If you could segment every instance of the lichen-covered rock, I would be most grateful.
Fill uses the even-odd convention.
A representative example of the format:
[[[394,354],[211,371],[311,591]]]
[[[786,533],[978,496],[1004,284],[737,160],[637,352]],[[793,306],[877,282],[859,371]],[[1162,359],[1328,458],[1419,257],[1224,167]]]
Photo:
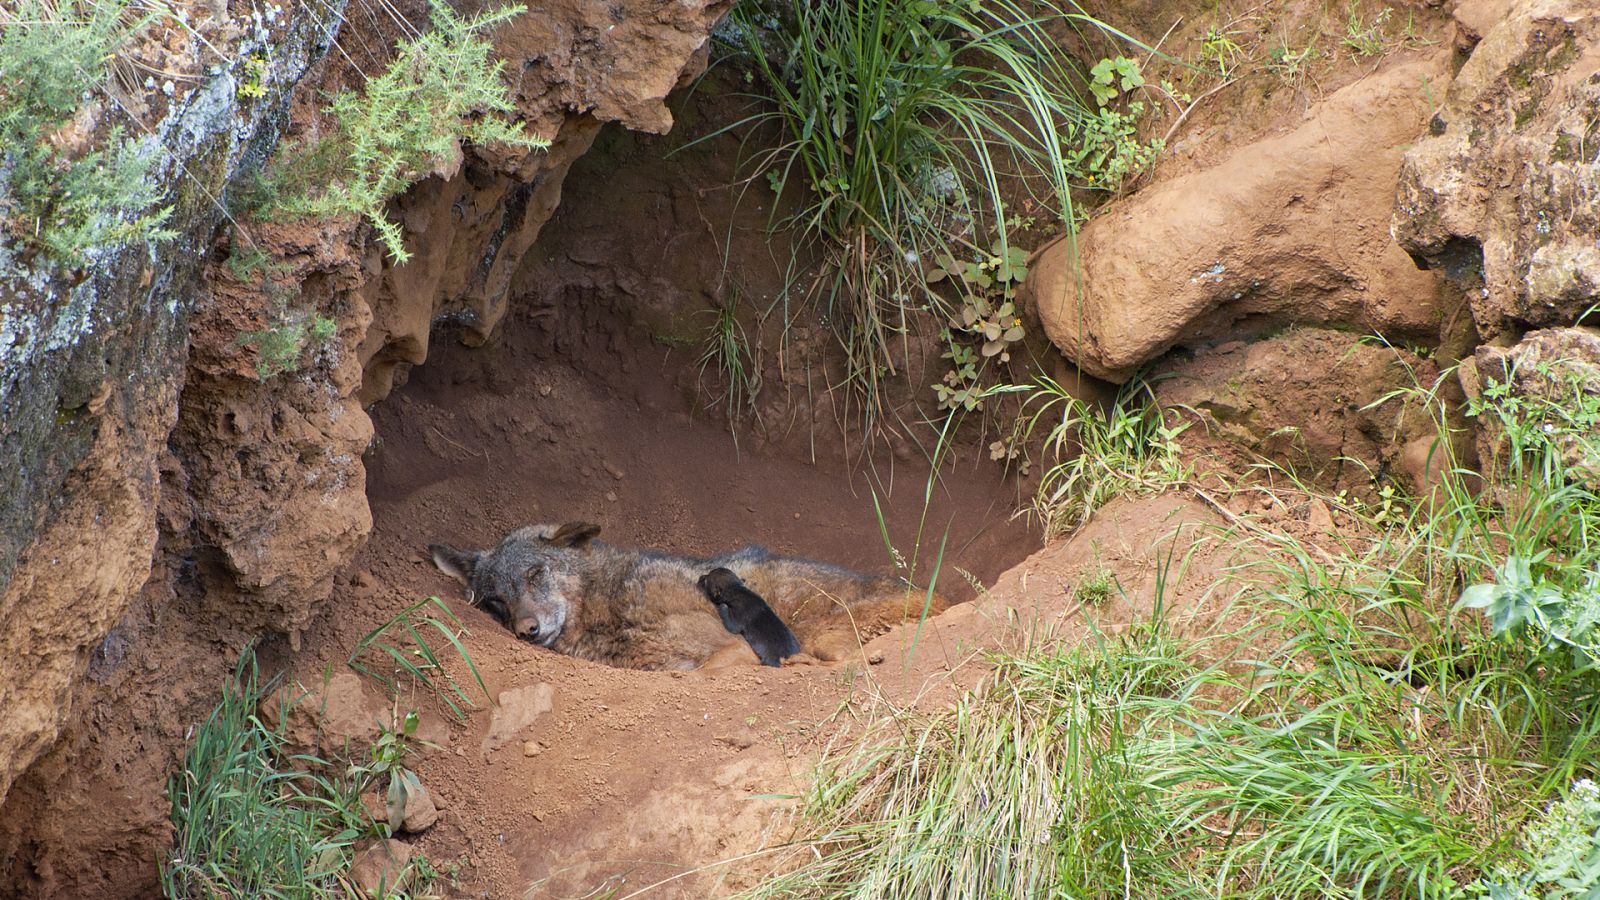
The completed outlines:
[[[1403,147],[1426,127],[1429,97],[1448,81],[1443,53],[1428,59],[1398,64],[1340,90],[1310,108],[1297,129],[1244,146],[1214,167],[1157,183],[1114,205],[1083,228],[1075,249],[1065,240],[1045,248],[1037,257],[1025,289],[1051,340],[1081,370],[1118,383],[1170,348],[1238,338],[1292,324],[1337,324],[1432,343],[1440,329],[1435,277],[1419,271],[1387,235],[1387,216]]]
[[[16,776],[53,742],[62,721],[72,713],[71,688],[148,576],[157,535],[158,462],[174,420],[193,296],[193,276],[223,212],[216,199],[237,169],[271,145],[290,89],[329,44],[343,5],[336,3],[229,25],[235,55],[219,60],[199,46],[173,67],[208,75],[172,94],[164,115],[150,128],[147,151],[160,156],[150,172],[177,236],[157,247],[92,248],[78,271],[10,269],[0,285],[0,497],[0,692],[0,800]],[[246,71],[247,59],[270,49],[270,64]]]
[[[1572,324],[1600,299],[1600,137],[1600,8],[1587,0],[1478,0],[1457,10],[1458,27],[1471,51],[1431,121],[1430,134],[1406,151],[1392,218],[1396,240],[1422,265],[1439,269],[1466,285],[1478,331],[1485,339],[1522,328]]]

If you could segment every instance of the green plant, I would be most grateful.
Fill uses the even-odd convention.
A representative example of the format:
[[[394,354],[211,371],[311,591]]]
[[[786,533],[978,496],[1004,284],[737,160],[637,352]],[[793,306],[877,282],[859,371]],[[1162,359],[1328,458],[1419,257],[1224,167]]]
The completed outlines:
[[[337,333],[337,324],[333,319],[319,315],[283,311],[278,322],[265,330],[242,332],[236,340],[237,345],[252,347],[256,353],[255,367],[258,380],[264,382],[278,375],[297,370],[306,349],[325,344]]]
[[[71,159],[58,144],[72,130],[69,119],[103,78],[108,58],[154,18],[154,14],[137,15],[128,0],[79,0],[55,4],[42,0],[16,0],[9,10],[0,10],[0,225],[12,239],[33,244],[57,264],[79,265],[91,248],[167,238],[173,233],[163,227],[171,209],[151,209],[160,191],[149,175],[154,158],[114,124],[89,146],[99,146]]]
[[[1163,698],[1182,681],[1188,667],[1158,623],[1115,639],[1058,654],[996,658],[994,673],[946,714],[902,719],[827,762],[805,802],[811,828],[806,845],[824,851],[749,894],[764,897],[970,897],[977,898],[1110,895],[1123,884],[1118,838],[1133,838],[1120,848],[1144,847],[1144,835],[1090,830],[1089,822],[1112,822],[1126,803],[1113,789],[1124,780],[1126,741],[1152,696]],[[1075,869],[1093,871],[1093,878],[1078,879]]]
[[[1011,346],[1025,339],[1026,333],[1016,309],[1016,293],[1027,274],[1027,250],[997,242],[987,254],[981,254],[977,260],[959,261],[946,252],[938,257],[936,266],[926,276],[929,284],[948,280],[955,286],[959,305],[957,315],[940,333],[948,348],[943,356],[953,364],[942,383],[933,386],[941,408],[975,410],[982,405],[983,393],[979,386],[979,370],[993,358],[1002,363],[1009,362]],[[964,341],[979,342],[977,354]]]
[[[274,261],[271,255],[253,243],[247,248],[236,239],[231,246],[226,263],[229,273],[233,279],[242,283],[251,281],[264,274],[272,274],[282,271],[287,267]]]
[[[276,724],[263,722],[255,713],[264,693],[258,681],[253,653],[247,650],[241,657],[233,681],[224,688],[222,702],[196,730],[181,772],[168,785],[175,831],[175,848],[160,868],[165,897],[174,898],[233,896],[274,897],[340,896],[337,874],[349,864],[351,846],[362,831],[359,796],[342,784],[302,770],[305,766],[324,766],[321,760],[289,753],[284,738],[286,703]]]
[[[958,0],[878,0],[861,4],[831,0],[795,6],[792,18],[769,19],[753,4],[740,4],[731,15],[738,46],[773,105],[736,123],[730,129],[774,128],[782,136],[775,146],[746,158],[744,167],[780,192],[803,186],[804,208],[784,224],[825,245],[823,270],[804,282],[835,325],[848,357],[847,382],[858,388],[871,414],[879,401],[879,380],[898,366],[891,345],[910,329],[910,314],[927,306],[942,311],[946,301],[923,278],[924,261],[963,254],[958,247],[998,240],[1006,248],[1007,182],[1017,173],[1023,187],[1045,189],[1050,207],[1071,221],[1070,141],[1096,116],[1080,98],[1084,80],[1049,29],[1052,24],[1104,28],[1085,14],[1052,6]]]
[[[343,778],[326,774],[335,768],[322,758],[290,752],[285,734],[287,717],[297,698],[286,697],[274,722],[263,721],[256,713],[271,687],[260,684],[254,654],[245,650],[217,708],[196,728],[181,771],[168,782],[175,835],[173,849],[161,865],[162,894],[169,898],[258,897],[271,898],[354,898],[362,896],[347,877],[354,844],[373,830],[360,797],[379,774],[410,772],[398,764],[405,751],[403,740],[387,730],[371,750],[371,764],[351,767]],[[409,891],[424,896],[434,870],[419,854],[409,865]],[[415,731],[414,713],[406,719],[406,727]]]
[[[1214,24],[1208,30],[1201,43],[1201,56],[1204,61],[1215,65],[1219,77],[1226,80],[1233,75],[1239,63],[1245,56],[1243,49],[1234,39],[1239,33],[1219,24]]]
[[[1573,784],[1567,794],[1525,825],[1522,842],[1526,860],[1514,865],[1508,865],[1473,887],[1490,900],[1587,900],[1600,890],[1600,787],[1587,778]]]
[[[511,6],[463,20],[444,2],[431,4],[433,31],[399,44],[396,58],[380,76],[368,80],[363,92],[340,91],[327,109],[336,124],[332,134],[308,146],[290,151],[271,175],[277,207],[268,214],[297,217],[359,214],[369,221],[393,259],[401,263],[410,259],[400,226],[385,215],[384,204],[431,171],[450,169],[460,157],[462,141],[484,144],[498,142],[524,147],[547,148],[549,141],[526,134],[521,125],[501,118],[514,109],[501,78],[503,63],[490,60],[491,45],[479,34],[520,14],[525,7]]]
[[[409,711],[402,716],[397,716],[396,728],[384,727],[369,750],[368,760],[361,764],[352,764],[347,772],[357,787],[358,794],[378,785],[385,785],[385,819],[380,825],[386,836],[399,830],[404,821],[408,802],[415,796],[426,796],[427,792],[416,773],[404,764],[409,751],[409,740],[414,737],[421,718],[416,711]]]
[[[996,391],[1025,391],[1028,395],[1010,443],[1023,447],[1044,427],[1043,444],[1052,461],[1045,470],[1031,509],[1051,537],[1083,524],[1093,512],[1114,497],[1125,492],[1165,488],[1188,480],[1189,468],[1181,461],[1179,437],[1190,425],[1154,403],[1145,384],[1135,381],[1124,387],[1108,410],[1102,412],[1074,396],[1055,380],[1040,375],[1033,387],[1005,386]]]
[[[1600,856],[1600,791],[1588,784],[1600,755],[1600,694],[1593,667],[1551,644],[1542,622],[1556,622],[1600,569],[1600,506],[1584,466],[1590,396],[1542,396],[1520,389],[1487,391],[1472,408],[1481,425],[1492,422],[1506,445],[1482,474],[1464,471],[1451,458],[1448,408],[1437,389],[1402,391],[1435,416],[1447,465],[1429,502],[1358,506],[1317,494],[1279,469],[1271,474],[1284,491],[1337,506],[1346,527],[1307,542],[1246,514],[1201,539],[1223,543],[1230,566],[1214,592],[1217,621],[1240,624],[1194,645],[1179,645],[1162,628],[1171,556],[1155,572],[1155,619],[1109,641],[1101,634],[1066,652],[1036,645],[1027,657],[998,659],[991,680],[942,717],[898,718],[842,754],[830,754],[809,796],[802,860],[756,893],[789,896],[1279,897],[1591,897]],[[1466,590],[1470,606],[1484,599],[1498,618],[1486,628],[1458,613],[1462,587],[1498,570],[1495,582]],[[1113,446],[1101,478],[1140,468]],[[1124,434],[1137,430],[1125,411],[1089,427]],[[1529,813],[1560,792],[1568,799],[1522,825]],[[1069,404],[1064,420],[1088,416]]]
[[[1144,104],[1136,101],[1128,104],[1126,111],[1104,108],[1084,122],[1069,150],[1064,162],[1075,184],[1086,189],[1113,192],[1120,188],[1124,180],[1145,170],[1166,146],[1163,138],[1157,138],[1147,142],[1140,141],[1137,135],[1138,122],[1144,112]]]
[[[467,668],[484,696],[488,697],[488,690],[476,665],[460,639],[461,623],[438,597],[431,596],[409,605],[383,624],[364,635],[356,644],[346,662],[351,668],[378,681],[392,692],[397,686],[394,676],[403,676],[436,695],[458,721],[466,721],[462,706],[472,707],[472,702],[460,685],[441,663],[425,634],[434,633],[450,645]],[[405,639],[399,647],[390,641],[392,633],[402,633]],[[385,661],[383,666],[368,659],[369,654]],[[425,609],[431,612],[419,617],[418,613]]]
[[[1342,43],[1358,57],[1368,57],[1380,55],[1387,49],[1390,40],[1385,32],[1387,25],[1393,13],[1392,8],[1385,6],[1369,21],[1364,17],[1359,3],[1353,3],[1348,7],[1346,33]]]
[[[1109,568],[1097,563],[1096,567],[1086,575],[1079,578],[1073,590],[1073,598],[1089,606],[1097,606],[1109,600],[1115,593],[1118,587],[1115,575]]]
[[[1090,69],[1091,78],[1089,87],[1098,104],[1103,107],[1122,93],[1130,91],[1144,84],[1141,67],[1137,61],[1120,55],[1115,58],[1103,58]]]
[[[1286,42],[1270,48],[1267,70],[1286,79],[1293,80],[1304,74],[1310,62],[1318,58],[1318,52],[1315,44],[1309,44],[1297,50]]]
[[[700,380],[702,384],[708,368],[714,368],[727,388],[721,399],[730,422],[743,410],[754,411],[761,384],[760,370],[750,346],[748,335],[737,316],[737,301],[731,301],[713,309],[713,319],[706,336],[702,352],[697,361]]]

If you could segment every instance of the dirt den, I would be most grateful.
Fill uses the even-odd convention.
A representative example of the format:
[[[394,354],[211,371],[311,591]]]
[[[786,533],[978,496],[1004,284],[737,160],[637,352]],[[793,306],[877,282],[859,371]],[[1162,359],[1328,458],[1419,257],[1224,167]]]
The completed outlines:
[[[860,469],[809,463],[805,443],[739,448],[718,416],[692,415],[693,358],[623,330],[606,333],[607,349],[563,353],[538,311],[522,309],[493,345],[469,351],[449,341],[375,414],[379,443],[369,462],[374,531],[350,584],[338,590],[319,640],[294,667],[311,681],[326,660],[339,660],[359,636],[420,596],[439,594],[471,630],[465,642],[502,706],[444,737],[445,752],[426,757],[420,775],[443,802],[445,818],[422,838],[421,848],[443,868],[460,861],[460,882],[469,895],[514,896],[547,879],[551,897],[579,894],[611,878],[654,879],[715,858],[769,827],[770,801],[749,800],[754,793],[793,793],[807,769],[813,725],[849,694],[858,666],[736,670],[717,674],[630,672],[578,661],[515,640],[489,616],[468,606],[459,587],[425,560],[423,546],[432,540],[487,547],[521,523],[582,519],[602,524],[611,542],[706,555],[753,543],[870,572],[893,572],[872,499],[877,491],[891,542],[925,580],[947,527],[949,536],[939,589],[960,600],[974,595],[962,571],[987,584],[1038,546],[1026,525],[1012,518],[1011,490],[993,463],[959,465],[936,486],[917,553],[927,463],[881,458]],[[486,733],[519,714],[528,724],[492,739]]]
[[[895,573],[897,556],[925,585],[945,544],[937,589],[963,602],[1040,546],[1036,531],[1015,515],[1020,489],[986,454],[971,449],[942,471],[925,506],[929,461],[914,441],[844,442],[822,372],[779,366],[796,358],[794,348],[770,343],[758,421],[746,417],[731,431],[718,400],[727,388],[698,362],[712,310],[726,289],[721,255],[701,220],[732,221],[742,291],[766,291],[782,273],[767,264],[761,208],[734,209],[715,179],[728,170],[725,149],[661,162],[669,139],[644,138],[609,131],[569,177],[562,206],[520,272],[511,311],[490,343],[469,349],[449,320],[435,326],[428,360],[372,412],[377,437],[366,461],[373,534],[296,655],[280,644],[264,657],[316,688],[329,663],[338,671],[360,637],[423,596],[440,595],[470,631],[463,639],[499,705],[481,703],[468,724],[452,726],[429,697],[401,698],[430,712],[423,732],[443,750],[424,751],[417,770],[443,813],[414,843],[444,873],[440,888],[455,896],[583,896],[594,890],[645,885],[783,839],[793,800],[752,798],[799,793],[838,704],[862,693],[862,672],[897,665],[902,656],[872,645],[855,664],[736,668],[715,673],[635,672],[579,661],[516,640],[425,557],[428,542],[486,548],[523,523],[583,520],[601,524],[610,543],[709,556],[751,543],[876,574]],[[393,710],[370,684],[344,698],[354,714],[323,728],[368,739]],[[703,896],[728,889],[730,875],[761,870],[761,859],[680,878],[657,889],[657,895]],[[914,656],[919,678],[957,666],[966,650],[932,634]],[[349,678],[326,689],[353,691]]]

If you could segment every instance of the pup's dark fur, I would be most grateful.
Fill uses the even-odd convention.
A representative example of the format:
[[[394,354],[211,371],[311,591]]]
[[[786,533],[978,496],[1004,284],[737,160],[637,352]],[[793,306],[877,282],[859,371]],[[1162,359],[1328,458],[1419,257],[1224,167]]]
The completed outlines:
[[[572,523],[562,524],[519,527],[492,549],[468,552],[440,543],[428,548],[437,567],[466,584],[469,601],[496,617],[519,637],[566,654],[618,666],[643,669],[680,669],[750,658],[743,641],[727,632],[696,583],[701,575],[715,568],[728,568],[746,582],[795,633],[807,653],[823,661],[850,658],[859,652],[860,641],[875,637],[897,623],[940,612],[950,605],[944,598],[913,589],[898,579],[860,575],[827,563],[779,556],[754,546],[709,559],[614,547],[596,539],[598,525]]]
[[[801,652],[800,642],[789,628],[760,595],[754,592],[730,569],[719,567],[700,577],[698,585],[716,607],[727,631],[744,637],[764,666],[779,667],[783,659]]]

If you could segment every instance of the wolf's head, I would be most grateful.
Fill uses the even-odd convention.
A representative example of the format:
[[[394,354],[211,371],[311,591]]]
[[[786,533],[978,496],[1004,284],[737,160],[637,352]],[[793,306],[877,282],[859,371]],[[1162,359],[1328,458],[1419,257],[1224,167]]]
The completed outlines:
[[[469,602],[496,617],[520,638],[549,648],[560,637],[579,584],[586,546],[601,530],[599,525],[578,522],[555,526],[527,526],[512,532],[493,550],[463,551],[441,543],[428,547],[437,568],[461,581],[467,588]]]

